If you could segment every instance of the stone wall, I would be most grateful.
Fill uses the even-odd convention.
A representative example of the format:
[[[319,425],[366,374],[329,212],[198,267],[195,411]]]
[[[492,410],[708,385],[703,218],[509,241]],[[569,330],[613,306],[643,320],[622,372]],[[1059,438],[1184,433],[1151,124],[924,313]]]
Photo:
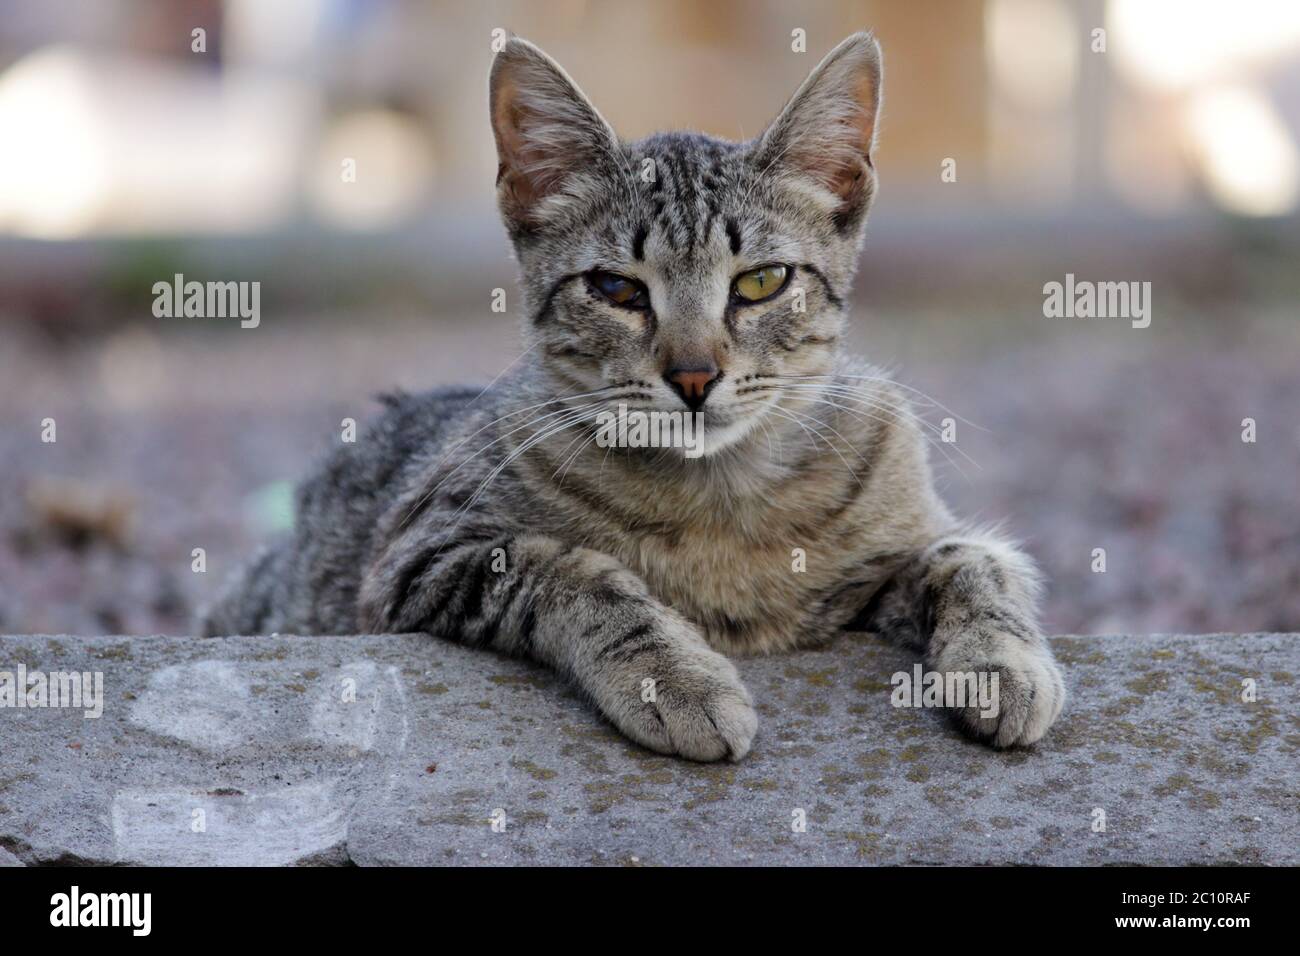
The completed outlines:
[[[0,708],[0,865],[53,863],[232,864],[1069,864],[1297,863],[1300,838],[1297,688],[1300,634],[1054,638],[1072,695],[1066,712],[1046,740],[1030,750],[995,752],[957,736],[940,711],[892,706],[890,675],[912,669],[913,659],[867,635],[846,635],[830,650],[739,662],[761,716],[753,752],[739,764],[701,765],[655,755],[623,740],[558,680],[537,667],[418,636],[195,638],[0,637],[0,671],[102,673],[103,716],[87,719],[79,709]],[[1244,680],[1253,681],[1255,700],[1243,700]]]

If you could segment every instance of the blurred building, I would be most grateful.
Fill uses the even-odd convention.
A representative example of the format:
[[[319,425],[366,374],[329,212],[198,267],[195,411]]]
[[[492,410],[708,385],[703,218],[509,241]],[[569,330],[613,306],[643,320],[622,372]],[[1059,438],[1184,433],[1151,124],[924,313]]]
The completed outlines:
[[[741,140],[756,134],[820,56],[851,30],[872,27],[886,50],[887,91],[881,163],[888,190],[906,196],[914,214],[948,215],[954,206],[1045,215],[1116,208],[1147,216],[1177,216],[1212,207],[1241,217],[1291,215],[1300,191],[1300,5],[1282,0],[1240,0],[1228,7],[1203,0],[960,0],[845,2],[576,0],[400,3],[389,0],[99,0],[6,0],[0,4],[0,127],[8,133],[0,159],[0,231],[43,239],[120,234],[249,233],[303,221],[328,229],[382,230],[461,202],[489,202],[493,159],[483,99],[494,31],[508,29],[534,39],[563,63],[625,136],[676,125]],[[356,183],[342,176],[344,160],[355,160]],[[940,183],[946,159],[956,182]]]

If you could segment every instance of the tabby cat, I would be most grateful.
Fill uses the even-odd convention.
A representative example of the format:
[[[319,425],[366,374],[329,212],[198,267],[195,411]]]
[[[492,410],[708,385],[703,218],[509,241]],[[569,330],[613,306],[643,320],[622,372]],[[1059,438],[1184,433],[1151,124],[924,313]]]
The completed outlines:
[[[626,736],[655,751],[706,761],[745,756],[757,730],[754,703],[727,654],[762,654],[823,644],[844,628],[872,630],[915,647],[932,671],[998,674],[997,715],[953,707],[959,726],[998,747],[1029,744],[1043,736],[1065,702],[1061,674],[1034,620],[1039,580],[1030,560],[1004,539],[958,524],[933,490],[924,424],[909,409],[908,390],[839,351],[854,270],[877,180],[873,162],[882,78],[880,49],[870,34],[856,34],[829,53],[761,136],[740,144],[686,132],[622,142],[565,72],[535,45],[511,37],[492,63],[488,103],[499,159],[497,199],[520,265],[527,306],[524,360],[487,390],[457,389],[385,397],[386,410],[354,444],[341,445],[298,490],[295,532],[254,560],[202,622],[204,634],[418,632],[536,660],[565,676]],[[705,454],[690,458],[679,448],[600,447],[597,417],[622,405],[631,410],[689,411],[701,416]]]

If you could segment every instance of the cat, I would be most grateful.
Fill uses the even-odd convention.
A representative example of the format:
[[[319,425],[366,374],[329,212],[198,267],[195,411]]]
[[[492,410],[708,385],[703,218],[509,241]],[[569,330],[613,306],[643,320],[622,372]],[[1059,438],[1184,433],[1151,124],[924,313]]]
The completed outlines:
[[[874,158],[883,73],[879,45],[868,32],[848,37],[816,67],[763,134],[741,144],[692,133],[666,133],[624,143],[560,66],[534,45],[512,35],[491,63],[488,106],[498,154],[497,201],[518,261],[528,310],[522,362],[487,390],[451,389],[385,396],[385,412],[352,444],[341,445],[298,490],[295,531],[253,561],[200,625],[204,634],[420,632],[541,662],[567,678],[627,737],[655,751],[701,761],[743,758],[758,728],[753,701],[728,657],[824,645],[845,628],[869,630],[916,648],[933,671],[997,674],[1000,691],[995,715],[945,698],[960,728],[998,748],[1041,739],[1065,703],[1063,678],[1034,620],[1040,580],[1031,560],[1000,536],[956,522],[933,488],[924,426],[910,409],[907,389],[840,351],[849,292],[877,180]],[[705,454],[693,458],[674,448],[599,447],[592,422],[618,407],[700,415]]]

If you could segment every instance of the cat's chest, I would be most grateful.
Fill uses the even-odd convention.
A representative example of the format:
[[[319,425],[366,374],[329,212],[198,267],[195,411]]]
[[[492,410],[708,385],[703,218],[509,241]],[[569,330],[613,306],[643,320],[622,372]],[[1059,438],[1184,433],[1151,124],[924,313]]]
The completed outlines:
[[[670,532],[625,539],[613,549],[629,567],[637,572],[654,595],[700,625],[728,649],[764,652],[799,644],[798,626],[811,603],[843,577],[843,555],[832,548],[833,529],[812,527],[808,522],[795,520],[777,511],[753,516],[751,521],[730,521],[723,518],[691,524]]]
[[[818,602],[854,573],[862,552],[863,502],[868,498],[840,472],[818,470],[816,463],[800,472],[746,473],[740,480],[686,483],[623,474],[600,483],[586,474],[548,487],[551,498],[537,514],[557,537],[613,555],[640,577],[652,594],[700,626],[714,647],[732,653],[765,653],[817,642],[814,626]]]

